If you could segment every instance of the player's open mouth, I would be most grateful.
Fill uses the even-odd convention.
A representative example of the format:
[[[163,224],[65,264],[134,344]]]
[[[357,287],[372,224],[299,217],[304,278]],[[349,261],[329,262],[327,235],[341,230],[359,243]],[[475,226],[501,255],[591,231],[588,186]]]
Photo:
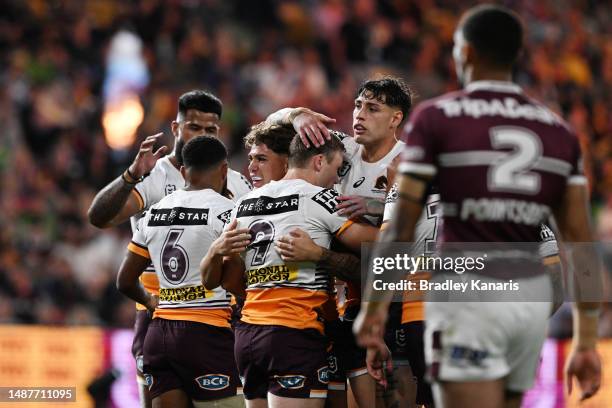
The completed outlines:
[[[354,133],[357,134],[362,134],[367,130],[363,125],[357,124],[358,125],[354,125]]]
[[[258,176],[255,176],[251,175],[251,180],[254,185],[258,186],[263,183],[263,178]]]

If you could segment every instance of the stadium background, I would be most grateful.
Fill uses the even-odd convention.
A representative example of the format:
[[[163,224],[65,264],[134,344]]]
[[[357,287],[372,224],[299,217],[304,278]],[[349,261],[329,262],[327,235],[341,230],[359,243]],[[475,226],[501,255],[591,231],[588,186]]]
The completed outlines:
[[[129,227],[98,231],[86,222],[86,210],[96,191],[116,176],[130,163],[141,138],[163,130],[166,145],[173,144],[169,125],[176,113],[176,97],[193,87],[213,90],[224,102],[221,136],[232,152],[232,167],[244,170],[246,156],[240,141],[246,129],[279,107],[306,106],[337,118],[337,128],[350,133],[352,104],[357,85],[368,76],[385,73],[403,76],[422,100],[457,88],[451,59],[452,35],[459,13],[475,2],[456,0],[344,0],[312,1],[145,0],[137,1],[93,0],[84,1],[0,0],[0,368],[0,386],[77,385],[78,406],[93,406],[84,387],[114,366],[124,373],[113,385],[112,397],[117,406],[129,406],[135,399],[130,351],[134,306],[116,291],[113,282],[129,236]],[[612,242],[612,24],[612,3],[593,0],[561,1],[503,1],[519,13],[527,24],[527,48],[518,65],[515,78],[527,91],[561,113],[576,129],[584,150],[597,231],[602,242]],[[537,391],[525,400],[526,407],[565,407],[559,369],[567,344],[562,340],[571,336],[571,318],[566,307],[554,319]],[[612,361],[612,342],[605,341],[601,349],[608,366],[604,367],[605,383],[600,396],[583,407],[612,407],[612,379],[609,374]],[[612,314],[606,309],[602,315],[601,336],[612,337]],[[605,258],[612,259],[612,246]]]

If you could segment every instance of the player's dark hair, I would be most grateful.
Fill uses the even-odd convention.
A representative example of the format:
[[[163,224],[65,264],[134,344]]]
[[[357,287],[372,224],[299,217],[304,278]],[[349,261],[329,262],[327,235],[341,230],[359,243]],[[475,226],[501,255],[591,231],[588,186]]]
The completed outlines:
[[[338,137],[332,136],[330,140],[326,140],[325,144],[315,147],[311,142],[309,148],[305,147],[299,135],[295,135],[289,147],[289,153],[288,164],[289,168],[304,168],[310,159],[311,158],[319,154],[324,154],[328,163],[332,160],[335,153],[338,152],[344,153],[345,149],[343,143]]]
[[[363,96],[369,99],[375,99],[389,106],[400,108],[403,114],[403,119],[406,119],[412,106],[413,91],[409,87],[402,79],[390,76],[386,76],[381,78],[367,80],[362,83],[357,92],[357,96]]]
[[[210,169],[227,159],[227,150],[223,143],[217,138],[210,136],[198,136],[186,143],[182,151],[183,165],[188,169],[194,169],[198,171],[205,171]]]
[[[251,127],[250,131],[244,138],[245,147],[250,149],[254,145],[266,145],[269,149],[278,154],[288,155],[290,144],[296,134],[296,133],[292,125],[272,125],[261,122]]]
[[[522,47],[523,37],[523,27],[519,17],[512,11],[504,7],[496,5],[479,5],[468,10],[461,19],[460,26],[465,39],[485,61],[493,66],[503,68],[510,68],[517,58]]]
[[[187,92],[180,96],[178,102],[178,113],[184,116],[188,110],[193,109],[203,112],[217,114],[220,118],[222,114],[222,103],[219,98],[207,91],[201,90],[194,90]]]

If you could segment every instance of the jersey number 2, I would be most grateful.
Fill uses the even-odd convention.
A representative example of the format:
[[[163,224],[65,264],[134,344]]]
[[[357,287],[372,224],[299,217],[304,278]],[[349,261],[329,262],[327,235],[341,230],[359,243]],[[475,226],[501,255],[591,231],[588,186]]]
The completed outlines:
[[[253,257],[251,262],[251,266],[259,266],[264,264],[266,256],[274,239],[275,231],[274,226],[270,221],[262,220],[257,220],[249,225],[249,232],[251,236],[251,244],[249,245],[249,249],[254,251]]]
[[[540,190],[540,174],[529,171],[542,156],[542,149],[539,137],[530,130],[524,128],[503,126],[490,129],[490,138],[492,147],[496,149],[510,148],[514,150],[505,155],[490,167],[488,175],[488,187],[490,191],[514,192],[532,194],[537,194]]]

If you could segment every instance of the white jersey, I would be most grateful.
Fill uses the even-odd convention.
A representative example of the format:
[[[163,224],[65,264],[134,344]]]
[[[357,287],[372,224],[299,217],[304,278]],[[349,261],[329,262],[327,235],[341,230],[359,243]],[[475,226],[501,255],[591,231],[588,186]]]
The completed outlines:
[[[144,216],[145,211],[168,195],[184,187],[186,183],[180,172],[172,163],[169,158],[171,156],[165,156],[157,161],[149,176],[135,186],[133,192],[139,202],[141,209],[140,213],[131,217],[131,224],[133,233],[138,229],[138,220]],[[234,201],[251,191],[252,187],[249,182],[242,174],[231,169],[228,169],[227,178],[227,186],[233,197]],[[142,275],[141,280],[145,288],[152,293],[157,293],[157,281],[155,273],[152,267],[148,267]],[[144,310],[144,307],[138,305],[138,309]]]
[[[253,191],[237,203],[231,217],[238,219],[238,228],[248,228],[254,240],[245,255],[245,263],[247,270],[249,289],[281,286],[314,289],[327,289],[327,274],[322,270],[315,270],[315,263],[309,262],[290,265],[286,265],[273,246],[273,241],[282,235],[288,235],[291,230],[298,228],[305,230],[317,245],[328,249],[332,238],[348,221],[346,217],[338,215],[335,209],[337,193],[336,191],[315,186],[301,179],[273,181]],[[291,273],[285,279],[272,279],[269,272],[274,265]]]
[[[157,161],[149,176],[135,186],[135,190],[140,197],[142,210],[146,210],[158,202],[164,197],[185,186],[185,182],[179,170],[173,165],[168,156],[165,156]],[[231,198],[235,201],[252,190],[252,187],[247,179],[242,174],[231,169],[228,169],[227,178],[227,187],[233,197]]]
[[[346,151],[345,156],[345,160],[339,172],[340,183],[335,187],[337,191],[344,195],[355,195],[384,200],[388,186],[388,180],[387,169],[395,158],[401,153],[405,146],[403,142],[398,141],[390,151],[382,158],[376,162],[371,163],[363,160],[362,155],[364,147],[356,142],[353,137],[334,131],[335,135],[342,139]],[[376,225],[380,224],[380,218],[372,217],[366,217]]]
[[[247,285],[247,295],[242,314],[242,320],[250,324],[281,325],[299,329],[312,328],[322,330],[322,325],[318,318],[320,306],[327,300],[330,287],[330,278],[328,273],[313,262],[284,262],[275,248],[274,241],[280,237],[288,235],[294,228],[299,228],[306,232],[318,246],[329,248],[333,236],[341,234],[352,222],[345,217],[338,215],[336,208],[338,194],[335,190],[318,187],[299,179],[274,181],[255,190],[239,200],[232,213],[232,218],[237,220],[239,228],[248,228],[252,238],[244,257]]]
[[[130,250],[141,255],[148,253],[159,281],[159,309],[190,308],[204,309],[209,308],[229,308],[230,296],[222,287],[207,291],[202,285],[199,267],[200,261],[206,254],[212,242],[220,236],[234,206],[233,202],[210,189],[194,191],[177,190],[152,206],[140,223],[140,228],[134,233]]]
[[[439,194],[432,194],[427,197],[426,204],[416,225],[415,229],[414,240],[415,256],[426,255],[434,253],[438,231],[440,231],[440,223],[442,219],[441,214],[440,198]],[[397,210],[398,188],[397,183],[394,183],[386,197],[383,219],[383,223],[391,220]]]

